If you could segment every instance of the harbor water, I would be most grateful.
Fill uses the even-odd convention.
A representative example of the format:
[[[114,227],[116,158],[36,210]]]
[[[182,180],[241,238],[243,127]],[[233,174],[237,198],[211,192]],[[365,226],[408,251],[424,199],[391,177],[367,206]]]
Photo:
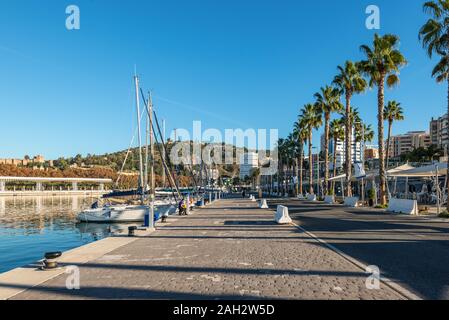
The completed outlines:
[[[84,196],[57,196],[55,197],[0,197],[0,273],[41,260],[45,252],[56,251],[66,251],[103,238],[115,233],[126,229],[127,225],[89,224],[79,224],[76,220],[76,214],[82,210],[88,208],[95,199]]]

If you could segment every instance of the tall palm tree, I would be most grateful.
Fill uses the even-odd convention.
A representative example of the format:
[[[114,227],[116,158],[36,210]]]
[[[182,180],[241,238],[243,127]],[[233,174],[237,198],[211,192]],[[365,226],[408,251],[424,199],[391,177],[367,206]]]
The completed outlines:
[[[278,164],[277,181],[277,192],[278,196],[280,195],[281,177],[281,173],[283,170],[284,161],[285,153],[285,139],[281,138],[277,141],[278,160]]]
[[[366,60],[360,62],[361,68],[364,74],[370,79],[369,83],[371,87],[377,86],[378,92],[378,132],[379,152],[380,164],[379,168],[380,186],[380,197],[381,205],[387,204],[386,193],[386,181],[384,143],[384,115],[383,111],[384,107],[384,96],[385,82],[388,87],[393,87],[399,83],[399,69],[407,63],[406,59],[398,49],[399,43],[399,36],[389,34],[382,36],[375,34],[372,48],[366,45],[361,45],[361,51],[365,56]]]
[[[392,126],[394,121],[400,121],[404,120],[404,114],[403,109],[401,106],[401,104],[396,101],[392,100],[394,101],[389,101],[385,107],[384,108],[384,117],[388,122],[388,131],[386,151],[386,167],[388,170],[389,164],[389,158],[390,154],[389,153],[391,140],[391,136]]]
[[[303,127],[303,123],[299,120],[297,121],[296,121],[294,125],[293,134],[296,138],[298,147],[298,171],[299,171],[298,175],[297,190],[298,194],[303,194],[303,174],[304,152],[304,144],[307,139],[307,132],[306,128]]]
[[[345,135],[344,123],[345,123],[343,119],[334,119],[330,124],[330,136],[332,137],[333,141],[333,177],[337,177],[337,147],[338,141],[344,141]],[[334,195],[335,193],[335,181],[332,181],[332,185],[331,189]]]
[[[356,131],[355,130],[356,138],[356,142],[361,142],[365,143],[368,142],[372,142],[374,139],[374,134],[375,136],[374,130],[373,130],[371,125],[363,124],[363,128],[361,125],[355,127]]]
[[[329,150],[330,128],[330,120],[332,112],[340,112],[343,110],[343,106],[340,101],[340,92],[337,88],[329,86],[320,89],[320,92],[316,93],[314,96],[316,100],[315,104],[318,110],[324,114],[325,126],[324,157],[325,165],[324,188],[324,195],[328,195],[329,181]]]
[[[432,16],[419,31],[419,38],[431,59],[435,53],[441,58],[432,71],[432,77],[434,77],[438,83],[447,82],[448,89],[447,102],[447,112],[449,117],[449,34],[449,0],[439,0],[435,1],[429,1],[423,4],[424,11]],[[445,146],[446,151],[446,155],[449,155],[449,144]],[[449,200],[447,205],[447,209],[449,212]],[[448,158],[448,167],[449,165],[449,156]]]
[[[333,82],[339,89],[341,93],[345,95],[346,107],[345,112],[346,116],[345,127],[345,163],[346,185],[346,196],[351,196],[351,189],[350,185],[351,177],[351,155],[352,133],[352,126],[349,115],[351,111],[351,99],[354,94],[360,93],[366,90],[367,84],[360,72],[358,65],[350,61],[347,61],[344,66],[338,66],[339,74],[335,77]]]
[[[322,123],[322,119],[321,114],[315,105],[311,104],[306,104],[303,108],[300,115],[300,120],[301,126],[307,130],[309,155],[309,193],[314,195],[313,184],[313,167],[312,146],[313,130],[319,128]]]
[[[294,159],[296,159],[296,142],[294,137],[292,133],[290,133],[287,138],[286,141],[286,158],[287,160],[285,185],[287,193],[288,194],[290,190],[290,186],[289,182],[291,178],[288,174],[289,171],[292,172],[292,168],[294,165]]]

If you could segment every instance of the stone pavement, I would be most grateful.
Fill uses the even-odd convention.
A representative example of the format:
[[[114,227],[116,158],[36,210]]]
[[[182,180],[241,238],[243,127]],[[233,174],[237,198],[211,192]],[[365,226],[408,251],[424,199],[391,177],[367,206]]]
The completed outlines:
[[[195,210],[193,215],[185,217],[172,217],[168,225],[159,225],[156,232],[80,266],[81,290],[68,290],[65,286],[67,275],[63,274],[36,287],[23,292],[12,298],[20,299],[225,299],[405,299],[398,293],[382,283],[380,290],[368,290],[365,285],[367,276],[364,271],[310,237],[294,226],[280,226],[273,223],[273,211],[256,208],[256,204],[245,199],[225,199],[213,203],[205,208]]]

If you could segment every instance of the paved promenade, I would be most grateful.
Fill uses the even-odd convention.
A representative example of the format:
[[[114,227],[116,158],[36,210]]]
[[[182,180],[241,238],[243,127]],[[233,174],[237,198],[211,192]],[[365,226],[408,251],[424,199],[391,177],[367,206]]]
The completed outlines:
[[[62,274],[38,286],[16,295],[13,299],[220,299],[259,299],[263,298],[284,299],[405,299],[400,294],[382,283],[380,290],[368,290],[365,285],[366,277],[365,272],[294,226],[280,226],[273,223],[273,211],[258,209],[255,203],[241,199],[228,199],[218,201],[205,208],[195,210],[193,215],[185,217],[172,217],[167,225],[159,225],[157,231],[146,237],[125,245],[101,257],[80,266],[81,290],[67,290],[65,284],[67,275]]]
[[[403,287],[424,299],[449,299],[449,220],[416,216],[390,214],[382,211],[363,208],[347,208],[337,205],[327,205],[323,203],[292,200],[292,199],[274,199],[268,203],[274,208],[279,204],[288,206],[291,218],[305,229],[350,256],[367,265],[376,265],[380,269],[381,274],[393,279]]]

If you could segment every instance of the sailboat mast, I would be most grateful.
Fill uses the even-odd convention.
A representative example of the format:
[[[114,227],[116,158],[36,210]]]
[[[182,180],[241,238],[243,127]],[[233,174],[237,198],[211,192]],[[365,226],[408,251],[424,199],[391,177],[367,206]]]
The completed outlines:
[[[148,116],[145,117],[146,121],[146,126],[145,145],[145,155],[144,178],[144,191],[145,193],[148,189],[149,182],[148,181],[148,176],[149,156],[149,144],[150,126],[150,117]]]
[[[162,119],[162,142],[165,143],[165,138],[166,126],[165,119]],[[166,174],[165,170],[162,170],[162,187],[165,188],[166,184]],[[161,155],[161,157],[165,157],[165,153],[164,155]]]
[[[153,227],[154,215],[155,188],[155,183],[154,166],[155,162],[154,143],[153,118],[153,106],[151,92],[149,92],[148,104],[149,108],[149,117],[150,139],[150,156],[151,160],[150,165],[151,197],[150,195],[150,227]]]
[[[141,190],[141,199],[142,205],[144,202],[144,192],[143,187],[144,189],[143,172],[143,166],[142,147],[141,126],[140,113],[140,109],[139,88],[139,80],[136,74],[135,74],[134,78],[136,95],[136,102],[137,116],[138,132],[139,154],[139,182]]]

